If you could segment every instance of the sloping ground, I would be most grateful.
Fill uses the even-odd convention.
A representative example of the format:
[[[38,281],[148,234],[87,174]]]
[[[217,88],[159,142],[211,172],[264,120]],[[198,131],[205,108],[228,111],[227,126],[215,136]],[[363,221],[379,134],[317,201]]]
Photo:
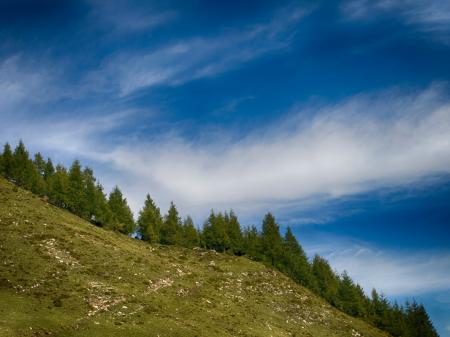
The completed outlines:
[[[48,204],[28,192],[17,188],[0,177],[0,336],[131,336],[209,336],[386,336],[385,334],[361,321],[350,317],[336,310],[304,288],[284,276],[248,259],[196,249],[192,250],[174,247],[154,246],[94,226],[69,213]]]

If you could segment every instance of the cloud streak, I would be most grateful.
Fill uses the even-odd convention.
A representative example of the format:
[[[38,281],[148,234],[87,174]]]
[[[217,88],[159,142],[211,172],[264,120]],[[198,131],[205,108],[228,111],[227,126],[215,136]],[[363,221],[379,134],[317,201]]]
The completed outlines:
[[[46,71],[37,69],[33,66],[26,63],[20,55],[14,55],[8,57],[0,62],[0,107],[3,113],[19,108],[21,104],[25,102],[30,103],[44,103],[53,99],[56,95],[56,88],[49,73]]]
[[[57,153],[70,161],[76,158],[87,158],[101,163],[106,158],[104,144],[98,141],[103,137],[108,137],[110,133],[126,123],[132,111],[123,111],[88,117],[84,116],[79,118],[73,117],[68,117],[63,114],[54,114],[44,118],[21,114],[20,116],[10,116],[0,115],[0,123],[4,126],[0,127],[1,137],[2,141],[17,142],[20,138],[34,151]]]
[[[405,24],[414,26],[417,30],[432,34],[441,41],[446,43],[450,42],[449,38],[450,26],[450,5],[447,1],[435,0],[408,0],[404,1],[388,0],[351,0],[343,3],[341,9],[344,16],[349,19],[358,20],[372,18],[377,14],[386,14],[395,13],[401,17]]]
[[[125,190],[135,211],[141,206],[142,196],[150,191],[162,206],[173,200],[185,211],[204,216],[209,208],[233,208],[243,214],[258,214],[263,210],[297,208],[300,200],[302,205],[312,205],[314,200],[322,201],[386,187],[399,186],[420,180],[428,175],[450,173],[450,104],[447,84],[437,84],[420,91],[391,90],[369,95],[358,95],[333,105],[322,105],[293,110],[288,117],[273,124],[270,129],[261,128],[252,130],[244,138],[238,138],[229,130],[211,132],[206,129],[199,129],[197,140],[187,140],[177,135],[179,130],[167,129],[149,139],[118,140],[115,135],[124,124],[131,126],[139,122],[132,110],[122,110],[111,107],[95,105],[68,113],[53,111],[47,106],[47,117],[40,121],[31,112],[44,103],[62,98],[55,84],[56,79],[43,72],[29,72],[17,56],[0,63],[1,92],[0,96],[2,135],[5,141],[21,138],[43,151],[48,150],[70,153],[74,156],[97,161],[102,165],[110,165],[128,177]],[[117,177],[117,182],[124,181],[122,177]]]
[[[383,187],[400,186],[422,178],[430,174],[450,173],[450,103],[444,86],[437,85],[422,91],[406,93],[395,90],[372,95],[356,96],[338,104],[294,112],[276,128],[265,130],[255,130],[239,141],[220,140],[230,138],[227,133],[216,133],[214,138],[202,143],[195,143],[173,136],[163,137],[154,142],[141,144],[122,144],[113,151],[110,158],[114,165],[128,172],[150,191],[173,198],[180,203],[207,208],[219,205],[241,208],[265,207],[284,204],[297,200],[319,197],[334,198],[364,192]]]
[[[281,11],[267,23],[253,25],[240,30],[227,31],[215,37],[208,38],[202,37],[195,37],[145,51],[133,52],[122,52],[106,61],[103,67],[94,77],[100,76],[106,78],[102,86],[116,85],[120,95],[125,96],[141,89],[159,85],[177,86],[196,79],[211,77],[236,68],[245,63],[272,52],[289,47],[293,37],[296,33],[295,25],[309,12],[302,8],[290,8]]]
[[[120,110],[107,104],[91,103],[88,108],[83,104],[86,94],[85,88],[70,86],[69,80],[63,81],[64,69],[57,65],[52,65],[42,62],[37,66],[38,62],[28,60],[19,54],[7,57],[0,62],[0,137],[2,141],[16,142],[21,139],[34,149],[41,151],[52,151],[56,150],[66,156],[80,156],[101,159],[101,142],[97,141],[110,132],[124,125],[134,111],[133,109]],[[58,104],[62,102],[75,104],[76,108],[67,106]]]

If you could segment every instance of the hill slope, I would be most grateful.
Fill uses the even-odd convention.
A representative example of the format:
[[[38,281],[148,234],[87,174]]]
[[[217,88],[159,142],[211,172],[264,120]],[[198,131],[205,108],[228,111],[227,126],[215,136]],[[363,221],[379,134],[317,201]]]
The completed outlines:
[[[16,187],[0,177],[0,336],[152,336],[366,336],[379,337],[387,335],[361,321],[348,316],[334,309],[324,301],[283,275],[245,258],[195,249],[191,250],[177,247],[155,246],[94,226],[67,212],[45,203],[32,194]]]

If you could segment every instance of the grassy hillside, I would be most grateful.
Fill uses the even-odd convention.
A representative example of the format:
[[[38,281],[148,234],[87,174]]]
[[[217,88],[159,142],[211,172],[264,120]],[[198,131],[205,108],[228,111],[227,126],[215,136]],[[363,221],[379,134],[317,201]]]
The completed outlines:
[[[177,247],[155,246],[94,226],[67,212],[45,203],[31,193],[17,188],[0,177],[0,336],[108,336],[184,336],[368,336],[379,337],[387,335],[357,319],[352,318],[332,308],[324,301],[284,276],[248,259],[196,249],[190,250]]]

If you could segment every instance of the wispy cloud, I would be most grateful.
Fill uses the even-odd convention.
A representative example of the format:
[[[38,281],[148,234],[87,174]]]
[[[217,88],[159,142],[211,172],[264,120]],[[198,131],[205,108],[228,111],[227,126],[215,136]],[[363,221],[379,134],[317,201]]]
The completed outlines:
[[[113,2],[101,0],[90,0],[90,4],[92,5],[92,17],[98,22],[105,24],[108,28],[112,28],[116,33],[126,33],[147,32],[152,29],[167,24],[176,18],[177,14],[174,10],[169,10],[159,9],[154,2],[147,2],[144,4],[131,1],[115,1]]]
[[[32,57],[25,53],[15,53],[0,59],[0,115],[11,114],[17,115],[24,112],[29,113],[33,112],[38,113],[38,107],[44,107],[47,109],[57,103],[64,100],[73,101],[77,100],[80,101],[92,95],[92,88],[89,84],[83,83],[79,83],[71,78],[67,64],[60,60],[56,60],[49,59],[44,56],[40,57],[36,56]]]
[[[309,254],[317,253],[327,258],[333,267],[339,272],[347,271],[355,281],[359,283],[369,295],[372,288],[380,290],[389,296],[408,296],[412,294],[419,295],[439,291],[450,290],[450,251],[404,251],[386,250],[372,246],[366,243],[353,241],[335,237],[321,237],[321,243],[315,245],[313,244],[305,247]]]
[[[133,113],[133,109],[119,109],[112,107],[106,103],[102,104],[91,102],[88,108],[83,100],[85,93],[83,88],[70,85],[64,75],[64,69],[56,64],[51,65],[30,60],[19,54],[7,57],[0,62],[0,141],[16,142],[20,139],[24,140],[29,146],[40,151],[51,151],[58,150],[66,156],[92,156],[98,157],[102,152],[93,150],[102,144],[96,141],[110,131],[114,130],[125,123],[126,119]],[[62,101],[66,102],[68,106],[57,105]],[[69,104],[75,103],[75,108]]]
[[[348,19],[370,19],[379,14],[390,14],[394,13],[402,18],[405,24],[412,25],[421,31],[428,33],[432,33],[434,37],[446,43],[450,42],[449,36],[450,30],[450,4],[448,1],[436,0],[408,0],[404,1],[388,0],[350,0],[344,2],[341,8],[344,16]]]
[[[56,94],[57,88],[54,84],[51,76],[47,71],[33,66],[26,63],[20,55],[13,55],[1,61],[0,62],[0,107],[3,113],[18,108],[20,104],[27,102],[32,103],[46,102],[54,98]]]
[[[231,130],[213,131],[203,130],[196,140],[187,140],[178,136],[177,130],[166,129],[164,133],[147,140],[117,140],[113,134],[126,123],[137,123],[131,116],[133,109],[91,103],[89,108],[81,107],[67,113],[52,104],[66,95],[63,85],[58,85],[58,78],[43,70],[33,70],[17,55],[0,63],[0,106],[3,110],[0,115],[2,139],[12,141],[22,138],[42,150],[60,150],[78,157],[88,157],[121,170],[130,178],[126,185],[133,208],[139,209],[143,195],[150,191],[163,206],[173,199],[186,211],[202,215],[212,207],[234,208],[248,214],[258,214],[264,209],[288,209],[299,202],[306,206],[313,200],[321,201],[390,186],[398,186],[420,180],[429,174],[450,173],[450,101],[447,84],[437,84],[421,91],[392,90],[370,95],[358,95],[333,105],[313,106],[291,111],[290,116],[266,129],[253,130],[244,137],[235,138]],[[34,115],[43,105],[46,110],[46,117]]]
[[[207,207],[216,207],[223,204],[237,209],[283,205],[294,200],[309,199],[318,196],[330,198],[345,196],[387,186],[400,186],[430,174],[449,173],[450,166],[450,102],[446,93],[446,87],[434,86],[424,91],[407,93],[394,90],[372,95],[357,96],[335,105],[320,107],[306,113],[302,110],[295,113],[277,128],[254,131],[244,138],[237,141],[220,141],[229,137],[216,133],[216,138],[199,144],[184,140],[175,136],[163,137],[154,142],[141,144],[122,144],[112,152],[111,159],[114,164],[136,176],[140,185],[155,193],[172,198],[185,205]]]
[[[71,86],[64,76],[64,69],[56,64],[50,65],[46,63],[29,59],[17,53],[0,61],[0,141],[16,142],[21,139],[34,149],[41,151],[51,151],[58,150],[66,156],[97,156],[101,155],[100,149],[95,151],[96,145],[102,145],[94,140],[123,124],[125,119],[132,113],[132,109],[120,110],[112,108],[106,104],[92,103],[87,107],[82,104],[78,107],[70,107],[70,103],[83,103],[83,88]],[[61,101],[67,103],[67,107],[59,105]]]
[[[28,145],[31,150],[46,153],[56,153],[60,157],[66,158],[71,161],[76,158],[86,158],[100,163],[109,157],[105,155],[107,151],[100,139],[104,139],[112,132],[125,124],[134,111],[119,111],[100,114],[99,106],[95,108],[96,115],[86,116],[87,111],[84,111],[78,118],[75,113],[68,115],[62,113],[52,112],[47,116],[35,116],[32,114],[0,114],[0,141],[5,142],[17,142],[20,138]]]
[[[421,91],[392,90],[370,95],[358,95],[334,105],[313,106],[293,111],[290,116],[267,129],[262,128],[252,131],[243,138],[235,138],[230,130],[210,132],[206,130],[194,141],[177,136],[177,130],[166,129],[164,133],[147,140],[116,140],[113,133],[126,123],[136,123],[129,115],[131,110],[93,104],[88,110],[81,108],[68,114],[53,112],[48,105],[46,117],[41,121],[33,115],[33,109],[23,112],[22,105],[34,106],[33,100],[59,100],[59,94],[52,93],[54,79],[44,72],[32,72],[23,67],[17,58],[11,58],[0,64],[0,85],[3,89],[0,93],[2,132],[5,141],[23,138],[43,150],[50,149],[70,152],[74,156],[95,158],[104,165],[108,163],[129,177],[125,188],[134,209],[139,209],[143,195],[150,191],[163,206],[173,199],[183,210],[202,215],[211,207],[234,208],[243,212],[258,214],[264,209],[280,209],[317,200],[347,196],[383,187],[398,186],[416,181],[430,174],[450,173],[450,102],[447,85],[435,85]]]
[[[238,30],[227,31],[215,37],[195,37],[177,42],[155,49],[149,48],[145,51],[119,53],[107,61],[101,71],[94,75],[105,78],[104,85],[108,86],[112,84],[116,86],[122,96],[132,93],[140,89],[157,85],[179,85],[196,79],[210,77],[238,67],[242,64],[274,51],[283,49],[289,46],[296,31],[295,27],[297,23],[308,11],[302,8],[290,8],[279,12],[270,22],[254,25]]]

